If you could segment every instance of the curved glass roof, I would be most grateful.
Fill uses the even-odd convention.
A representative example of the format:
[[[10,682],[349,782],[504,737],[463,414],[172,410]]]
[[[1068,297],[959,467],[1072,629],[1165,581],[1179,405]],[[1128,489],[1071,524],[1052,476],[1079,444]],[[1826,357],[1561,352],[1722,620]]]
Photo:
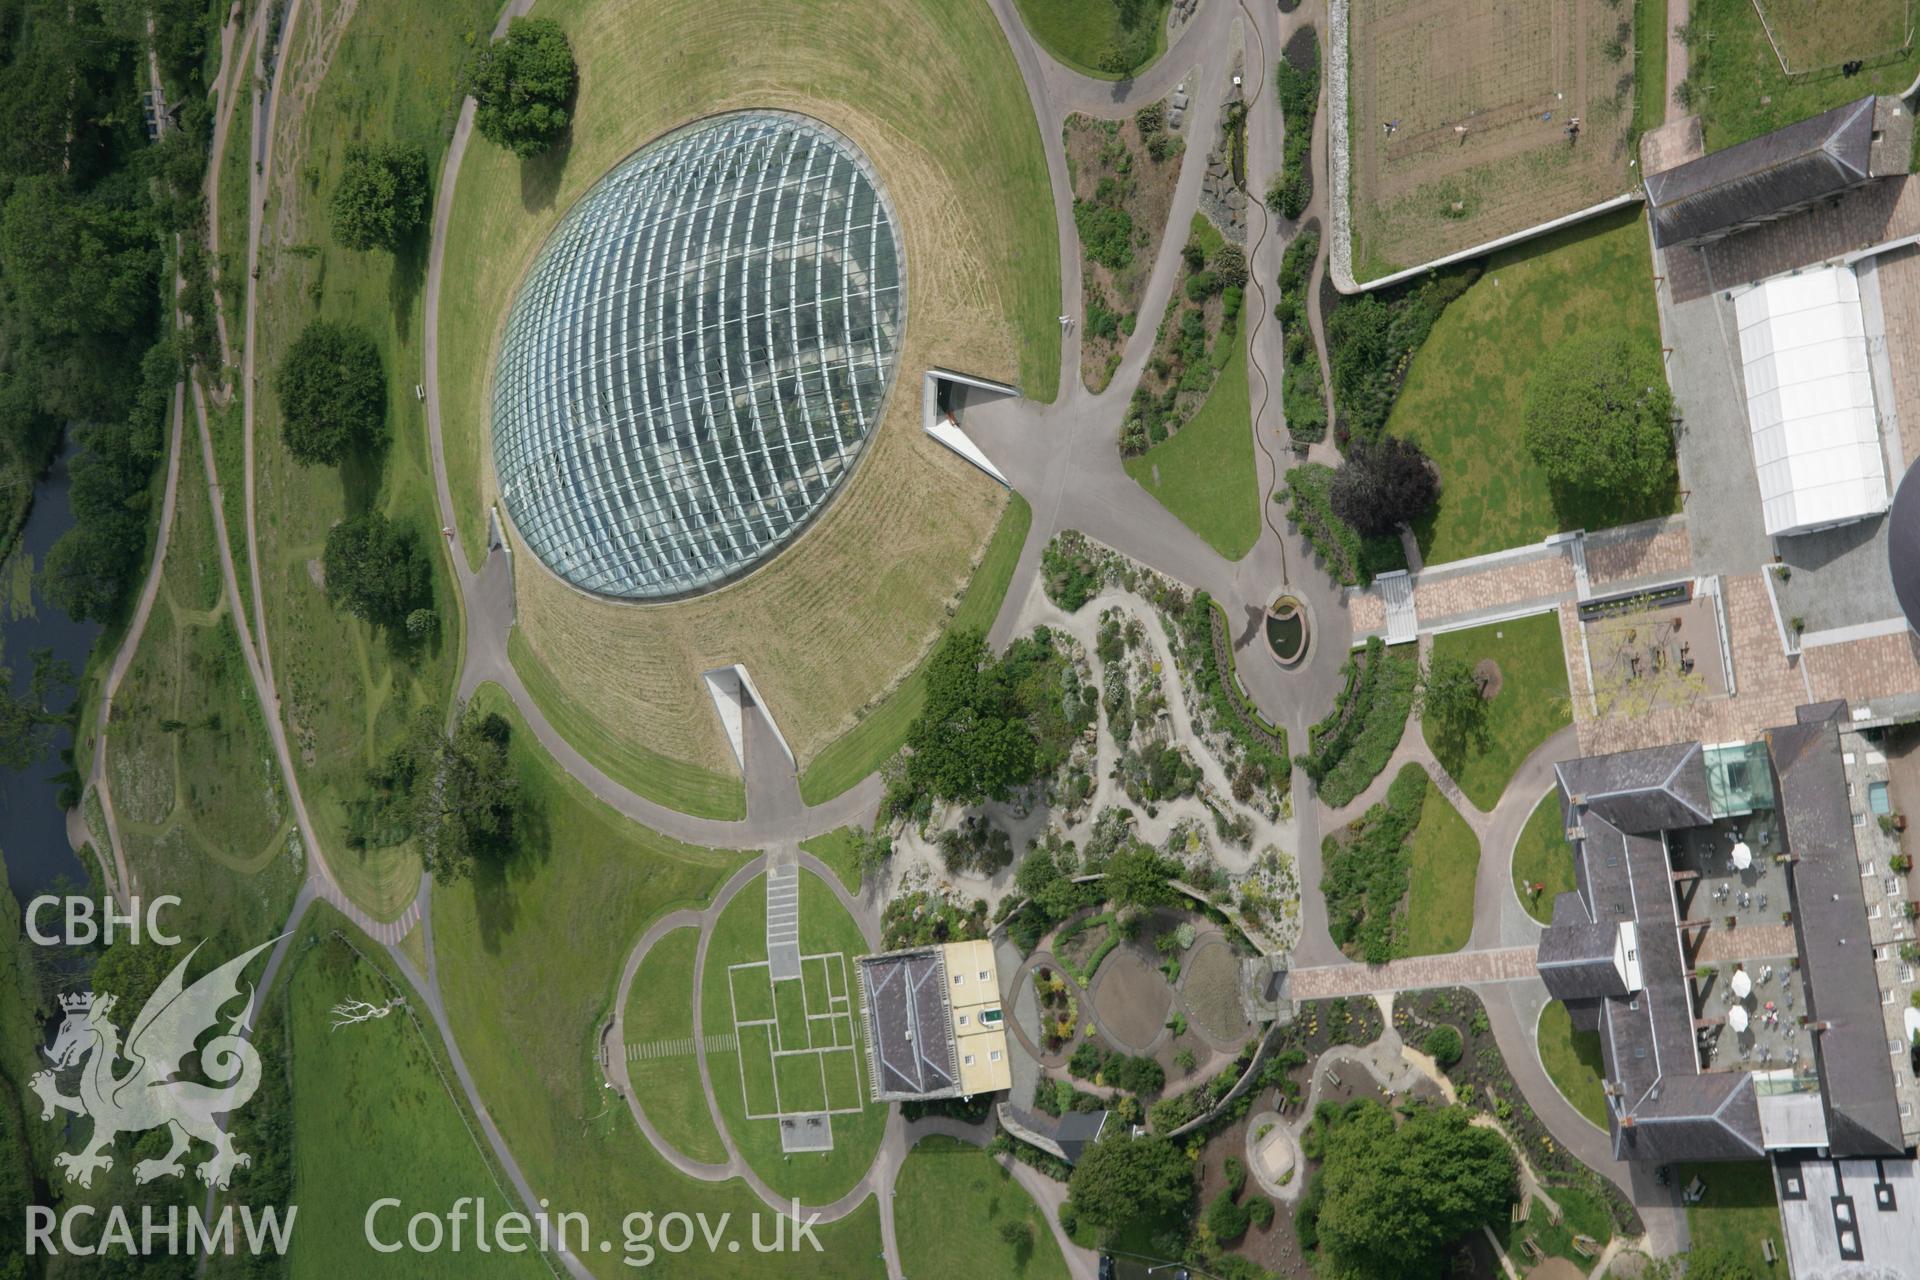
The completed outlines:
[[[868,162],[849,139],[815,121],[785,113],[752,111],[709,118],[650,143],[610,171],[560,220],[514,300],[495,370],[492,411],[494,463],[509,515],[531,549],[563,579],[592,592],[630,599],[660,599],[705,591],[741,575],[793,538],[842,483],[877,426],[905,323],[904,260],[892,211]]]

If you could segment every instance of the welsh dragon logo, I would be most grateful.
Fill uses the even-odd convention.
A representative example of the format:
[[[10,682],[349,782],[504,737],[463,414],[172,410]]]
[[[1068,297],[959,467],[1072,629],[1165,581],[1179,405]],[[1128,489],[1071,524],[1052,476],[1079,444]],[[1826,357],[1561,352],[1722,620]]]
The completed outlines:
[[[199,1069],[213,1084],[175,1078],[203,1032],[217,1024],[221,1008],[240,995],[240,974],[272,940],[248,951],[187,985],[184,977],[197,946],[165,978],[137,1015],[124,1044],[110,1016],[117,998],[88,991],[60,998],[66,1016],[52,1047],[43,1051],[54,1066],[31,1077],[30,1086],[43,1102],[42,1120],[51,1120],[60,1109],[93,1119],[92,1135],[80,1151],[54,1156],[68,1180],[89,1188],[94,1171],[113,1167],[111,1148],[117,1135],[167,1126],[173,1145],[163,1158],[139,1161],[134,1170],[136,1183],[185,1173],[181,1158],[194,1138],[213,1146],[214,1154],[195,1168],[201,1182],[226,1189],[234,1169],[251,1163],[251,1156],[237,1150],[213,1116],[233,1112],[249,1100],[259,1084],[261,1069],[257,1052],[241,1033],[253,1005],[250,987],[246,1008],[230,1019],[226,1031],[199,1048]],[[55,1075],[83,1061],[77,1097],[61,1094]],[[114,1074],[118,1062],[129,1064],[123,1074]]]

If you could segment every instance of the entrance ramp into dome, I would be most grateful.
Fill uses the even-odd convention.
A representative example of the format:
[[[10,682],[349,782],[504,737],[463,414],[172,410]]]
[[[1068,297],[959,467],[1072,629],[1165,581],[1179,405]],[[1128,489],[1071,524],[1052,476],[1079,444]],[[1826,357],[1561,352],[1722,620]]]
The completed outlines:
[[[703,672],[703,678],[720,718],[731,748],[744,776],[746,765],[747,718],[757,712],[791,766],[798,769],[792,752],[743,665],[736,664]]]
[[[1017,387],[941,368],[929,368],[923,381],[923,431],[1006,487],[1012,487],[1007,478],[965,432],[963,424],[967,404],[1019,395]]]

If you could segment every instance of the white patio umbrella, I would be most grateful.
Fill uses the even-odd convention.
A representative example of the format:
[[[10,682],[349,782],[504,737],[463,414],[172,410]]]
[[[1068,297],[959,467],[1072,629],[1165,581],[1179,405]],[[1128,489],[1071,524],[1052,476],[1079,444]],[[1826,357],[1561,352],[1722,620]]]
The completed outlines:
[[[1745,999],[1752,991],[1752,982],[1745,970],[1735,971],[1731,981],[1731,990],[1736,998]]]
[[[1739,870],[1744,870],[1750,868],[1753,861],[1751,849],[1744,841],[1734,844],[1732,851],[1732,861],[1735,868]]]
[[[1736,1005],[1729,1009],[1727,1019],[1728,1025],[1737,1033],[1746,1031],[1749,1024],[1749,1017],[1744,1007]]]

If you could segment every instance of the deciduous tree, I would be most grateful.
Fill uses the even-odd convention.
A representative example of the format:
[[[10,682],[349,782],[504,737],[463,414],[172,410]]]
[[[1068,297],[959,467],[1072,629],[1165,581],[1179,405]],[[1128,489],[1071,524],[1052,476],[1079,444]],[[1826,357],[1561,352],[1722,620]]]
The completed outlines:
[[[514,18],[505,35],[475,57],[466,88],[477,101],[475,123],[483,137],[525,159],[547,150],[568,129],[577,82],[577,67],[563,29],[552,19]]]
[[[1375,1100],[1355,1101],[1327,1131],[1321,1175],[1324,1189],[1317,1225],[1322,1254],[1333,1275],[1369,1280],[1432,1274],[1441,1252],[1452,1241],[1503,1210],[1514,1194],[1515,1160],[1505,1138],[1496,1130],[1473,1126],[1465,1107],[1419,1108],[1401,1125]]]
[[[1432,728],[1437,746],[1445,753],[1454,754],[1484,739],[1487,723],[1487,706],[1479,681],[1470,667],[1460,659],[1438,658],[1429,662],[1423,671],[1415,695],[1415,706],[1423,722]]]
[[[1574,491],[1645,497],[1671,483],[1673,444],[1671,421],[1674,407],[1656,349],[1613,332],[1592,329],[1556,344],[1536,368],[1527,388],[1524,405],[1525,438],[1529,452],[1554,485]]]
[[[1372,441],[1355,440],[1344,465],[1335,472],[1330,485],[1329,499],[1336,515],[1363,535],[1373,536],[1393,533],[1402,525],[1413,523],[1432,509],[1439,496],[1439,476],[1419,444],[1411,438],[1383,435]]]
[[[354,449],[376,442],[384,436],[386,393],[384,373],[378,347],[366,331],[330,321],[310,321],[283,359],[275,377],[275,391],[281,403],[284,438],[291,455],[302,464],[337,464]]]
[[[430,565],[412,528],[391,521],[377,511],[346,519],[329,530],[323,556],[328,599],[355,616],[377,626],[397,627],[403,625],[409,614],[425,606],[431,599]]]
[[[353,146],[347,150],[345,169],[330,201],[332,233],[335,242],[353,250],[395,249],[426,224],[430,192],[427,155],[420,148],[385,144],[377,147]]]
[[[1081,1219],[1111,1230],[1135,1221],[1184,1213],[1193,1195],[1193,1165],[1180,1149],[1162,1137],[1130,1138],[1124,1131],[1113,1131],[1086,1151],[1072,1173],[1069,1183],[1070,1205]]]

